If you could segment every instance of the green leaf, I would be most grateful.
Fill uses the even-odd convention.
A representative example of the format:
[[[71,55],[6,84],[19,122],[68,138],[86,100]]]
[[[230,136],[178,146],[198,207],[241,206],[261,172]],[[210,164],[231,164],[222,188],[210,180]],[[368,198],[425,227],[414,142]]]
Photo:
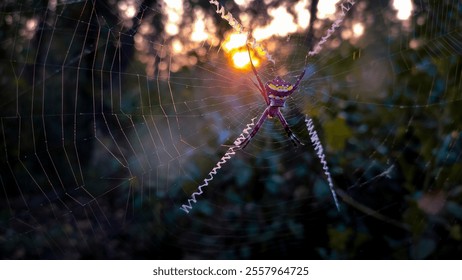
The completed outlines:
[[[350,129],[347,125],[345,120],[342,118],[336,118],[336,119],[328,121],[324,124],[325,135],[327,144],[331,149],[335,151],[344,149],[346,140],[352,136],[352,133]]]

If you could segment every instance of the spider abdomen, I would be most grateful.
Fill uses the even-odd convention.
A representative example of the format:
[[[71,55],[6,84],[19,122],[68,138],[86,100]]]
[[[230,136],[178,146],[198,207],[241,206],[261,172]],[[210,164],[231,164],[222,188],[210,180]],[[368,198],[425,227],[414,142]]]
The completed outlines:
[[[284,106],[285,100],[292,94],[295,89],[293,85],[285,81],[279,77],[277,77],[272,80],[267,82],[266,85],[266,91],[269,99],[270,105],[271,106],[280,107]]]
[[[271,83],[269,83],[267,84],[270,90],[273,91],[281,93],[285,93],[289,92],[293,90],[293,86],[290,84],[285,84],[279,85]]]
[[[270,106],[279,107],[283,107],[285,103],[285,100],[290,96],[288,95],[283,96],[279,95],[270,94],[269,93],[268,98],[269,96]]]

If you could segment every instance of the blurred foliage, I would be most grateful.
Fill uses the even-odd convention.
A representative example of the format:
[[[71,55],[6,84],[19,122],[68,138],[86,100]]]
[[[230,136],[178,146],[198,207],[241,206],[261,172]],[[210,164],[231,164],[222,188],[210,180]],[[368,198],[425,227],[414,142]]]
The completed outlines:
[[[387,1],[383,0],[353,8],[347,26],[356,19],[365,24],[365,35],[357,42],[343,41],[323,53],[322,58],[312,61],[316,66],[314,77],[301,86],[308,92],[315,88],[315,97],[308,102],[294,97],[299,108],[287,110],[288,120],[302,139],[309,139],[303,123],[303,112],[313,117],[327,154],[327,159],[342,201],[341,213],[337,213],[321,166],[311,146],[290,148],[282,128],[268,121],[262,129],[275,132],[272,139],[258,135],[247,148],[225,165],[188,216],[178,209],[221,157],[229,144],[250,119],[235,120],[250,113],[240,112],[244,98],[258,110],[253,93],[246,93],[247,83],[237,74],[228,72],[213,50],[208,52],[209,60],[198,59],[198,65],[171,74],[172,84],[161,79],[140,83],[142,64],[137,58],[133,34],[139,33],[139,19],[147,19],[156,29],[149,39],[153,46],[165,42],[162,14],[156,7],[158,1],[144,1],[132,25],[121,26],[112,1],[80,1],[59,8],[60,21],[55,22],[42,1],[5,1],[0,10],[0,74],[1,140],[0,170],[3,193],[0,197],[0,250],[5,259],[39,258],[154,259],[208,258],[213,259],[320,259],[444,259],[461,258],[462,182],[461,82],[462,11],[455,1],[419,1],[407,28],[395,19]],[[289,71],[298,71],[303,67],[305,34],[297,34],[289,46],[300,46],[301,50],[291,50]],[[205,14],[212,15],[220,35],[229,28],[204,1],[190,1],[190,7],[202,7]],[[142,147],[141,135],[152,137],[157,149],[136,157],[124,156]],[[37,18],[39,27],[30,41],[19,35],[30,18]],[[248,9],[261,20],[268,17],[263,0]],[[319,21],[320,28],[309,35],[320,39],[330,22]],[[232,76],[233,85],[222,83],[213,73]],[[184,139],[171,134],[182,123]],[[237,15],[240,9],[228,1],[227,8]],[[224,107],[209,91],[220,92]],[[225,113],[230,103],[238,106],[232,113]],[[241,101],[228,91],[244,93]],[[164,59],[156,55],[154,64],[160,65]],[[175,155],[175,149],[181,149],[185,159]],[[183,102],[172,103],[172,94]],[[289,48],[280,47],[280,53],[288,52]],[[265,77],[271,72],[262,70]],[[152,163],[151,170],[143,169]]]

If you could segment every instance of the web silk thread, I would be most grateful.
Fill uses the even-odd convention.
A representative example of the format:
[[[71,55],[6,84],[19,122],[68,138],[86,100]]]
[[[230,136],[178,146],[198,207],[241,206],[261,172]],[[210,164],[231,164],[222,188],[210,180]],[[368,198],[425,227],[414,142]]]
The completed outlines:
[[[240,144],[246,139],[255,123],[255,118],[253,118],[250,123],[246,125],[246,127],[233,143],[234,145],[230,147],[227,151],[217,163],[213,169],[209,172],[208,177],[205,178],[202,184],[197,187],[197,191],[193,193],[189,199],[188,198],[187,204],[184,204],[179,208],[188,214],[193,207],[193,203],[197,203],[197,197],[203,194],[203,188],[209,185],[209,182],[211,182],[219,169],[236,154],[236,150],[240,148]]]
[[[313,50],[308,52],[307,57],[307,58],[319,54],[320,52],[323,48],[323,46],[336,30],[342,23],[348,12],[349,12],[356,2],[357,1],[351,0],[347,0],[347,1],[341,4],[340,6],[341,10],[341,14],[339,18],[338,17],[327,31],[326,35],[321,38],[321,39],[316,45],[313,49]]]
[[[311,141],[313,147],[320,161],[323,166],[324,174],[326,175],[330,190],[332,194],[337,210],[340,211],[340,208],[338,200],[337,195],[334,188],[333,183],[325,157],[324,150],[314,126],[312,119],[307,116],[305,116],[305,120],[307,128]]]
[[[230,12],[226,11],[224,7],[216,0],[210,0],[209,3],[216,6],[216,13],[220,15],[223,19],[225,19],[234,30],[239,33],[244,32],[244,28],[233,16]]]
[[[210,0],[209,3],[216,6],[216,13],[222,17],[220,18],[222,18],[228,22],[228,23],[236,32],[241,33],[251,33],[246,31],[246,30],[233,15],[229,12],[216,0]],[[271,63],[275,64],[275,60],[273,58],[263,46],[257,42],[255,38],[250,38],[250,35],[247,43],[251,43],[250,44],[253,49],[257,49],[264,54],[268,61],[273,62]]]

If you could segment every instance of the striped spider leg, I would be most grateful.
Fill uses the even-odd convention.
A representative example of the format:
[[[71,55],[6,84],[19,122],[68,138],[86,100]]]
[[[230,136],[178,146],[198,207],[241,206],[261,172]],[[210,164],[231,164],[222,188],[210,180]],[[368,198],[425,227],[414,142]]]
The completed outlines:
[[[281,123],[289,137],[295,146],[298,144],[304,145],[295,135],[291,130],[286,120],[280,111],[280,108],[284,106],[286,100],[298,87],[305,74],[305,68],[293,85],[278,76],[267,82],[264,86],[254,65],[251,58],[249,46],[247,45],[251,66],[253,72],[258,82],[258,86],[254,81],[252,81],[266,101],[267,107],[256,124],[254,128],[243,142],[238,146],[242,149],[244,149],[250,141],[257,133],[267,118],[277,117]]]

